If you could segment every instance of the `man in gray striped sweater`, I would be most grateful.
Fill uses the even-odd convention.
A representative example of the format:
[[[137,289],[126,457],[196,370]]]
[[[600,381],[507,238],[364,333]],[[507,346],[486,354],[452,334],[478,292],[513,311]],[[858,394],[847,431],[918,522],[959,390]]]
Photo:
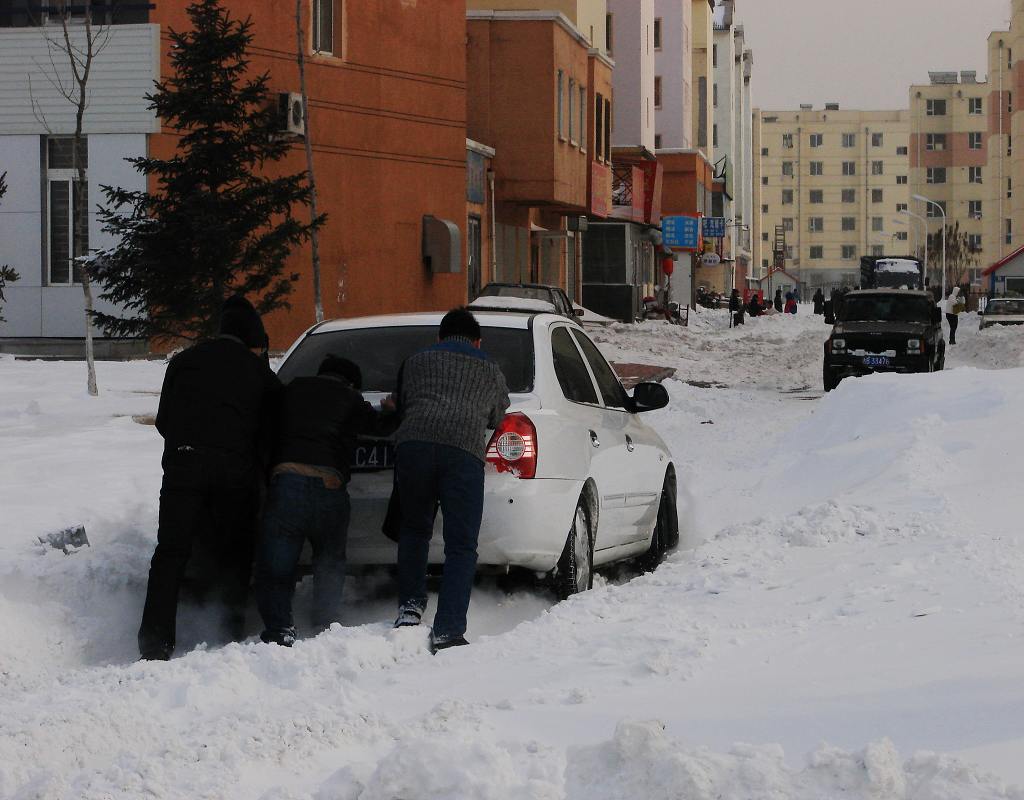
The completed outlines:
[[[445,556],[444,570],[431,638],[432,652],[465,644],[466,619],[475,572],[478,540],[483,508],[484,469],[488,430],[498,427],[509,405],[508,388],[500,368],[481,350],[481,330],[475,317],[463,307],[448,312],[441,322],[437,344],[410,357],[402,367],[395,401],[401,421],[396,437],[396,473],[402,518],[398,551],[399,613],[395,627],[418,625],[427,605],[426,575],[430,542],[437,505],[442,513]]]

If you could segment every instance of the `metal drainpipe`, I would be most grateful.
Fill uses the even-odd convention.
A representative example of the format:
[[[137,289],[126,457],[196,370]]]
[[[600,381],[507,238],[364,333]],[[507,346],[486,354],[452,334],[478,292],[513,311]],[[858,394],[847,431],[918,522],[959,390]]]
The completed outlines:
[[[497,266],[496,245],[497,233],[496,228],[495,173],[493,169],[487,171],[490,195],[491,217],[490,231],[491,247],[491,270],[490,281],[495,281],[497,276]]]
[[[1002,141],[1003,131],[1003,112],[1004,108],[1003,87],[1003,40],[999,40],[999,64],[998,79],[999,83],[998,104],[998,115],[999,145],[1000,149],[999,158],[999,178],[997,190],[999,201],[999,214],[996,226],[1000,244],[999,252],[1001,257],[1005,255],[1005,236],[1003,232],[1004,221],[1005,167],[1004,163],[1006,148]]]

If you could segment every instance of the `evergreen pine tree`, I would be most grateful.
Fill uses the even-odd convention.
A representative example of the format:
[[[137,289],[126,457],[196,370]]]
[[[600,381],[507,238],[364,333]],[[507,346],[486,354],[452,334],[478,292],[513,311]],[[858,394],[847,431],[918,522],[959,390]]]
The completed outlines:
[[[150,157],[129,159],[136,169],[156,183],[156,193],[103,186],[107,206],[99,211],[105,228],[120,244],[93,257],[91,275],[104,287],[102,297],[130,310],[126,318],[96,312],[97,322],[112,336],[201,338],[217,333],[222,300],[235,293],[249,296],[262,314],[283,306],[298,274],[285,275],[285,261],[292,248],[308,240],[313,227],[323,225],[324,216],[306,224],[293,214],[294,205],[308,203],[310,194],[304,173],[275,177],[264,175],[264,168],[285,157],[291,144],[275,133],[280,124],[268,87],[268,75],[250,76],[247,50],[253,38],[251,20],[234,20],[219,0],[195,0],[187,10],[193,30],[170,32],[172,75],[147,98],[164,126],[180,136],[176,152],[169,158]]]
[[[0,264],[0,311],[2,311],[2,303],[5,301],[4,290],[6,283],[17,281],[20,276],[14,269],[7,265]],[[6,172],[0,174],[0,200],[1,202],[7,190],[6,177]],[[0,322],[5,321],[2,315],[0,315]]]

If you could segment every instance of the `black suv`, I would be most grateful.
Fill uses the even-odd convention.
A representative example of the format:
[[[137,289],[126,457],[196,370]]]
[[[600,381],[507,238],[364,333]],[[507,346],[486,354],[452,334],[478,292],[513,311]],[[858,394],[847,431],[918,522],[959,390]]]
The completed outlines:
[[[576,310],[564,290],[558,287],[539,284],[488,283],[481,291],[480,297],[515,297],[548,302],[553,305],[557,314],[573,319],[583,315],[581,311]]]
[[[829,339],[824,346],[823,383],[825,391],[832,391],[844,377],[865,375],[874,372],[930,372],[944,369],[945,345],[941,323],[942,314],[929,292],[902,290],[863,290],[847,293],[835,309],[835,323]]]

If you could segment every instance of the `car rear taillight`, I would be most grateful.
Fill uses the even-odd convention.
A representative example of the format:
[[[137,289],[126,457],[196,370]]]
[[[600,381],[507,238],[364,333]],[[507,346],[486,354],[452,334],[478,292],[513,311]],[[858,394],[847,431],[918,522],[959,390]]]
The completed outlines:
[[[486,457],[487,462],[493,464],[499,472],[510,472],[520,478],[531,479],[536,475],[538,448],[536,428],[530,419],[523,413],[517,412],[506,415],[495,431],[488,445]]]

